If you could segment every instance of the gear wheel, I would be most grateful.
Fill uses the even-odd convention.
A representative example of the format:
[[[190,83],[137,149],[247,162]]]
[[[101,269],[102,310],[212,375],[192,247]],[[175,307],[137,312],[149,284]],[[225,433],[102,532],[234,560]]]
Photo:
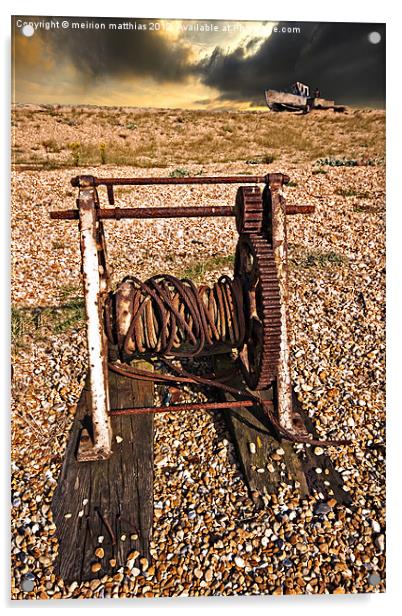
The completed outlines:
[[[247,384],[252,390],[261,390],[269,386],[276,376],[280,353],[281,331],[281,315],[280,292],[272,246],[268,242],[265,236],[261,234],[242,234],[239,238],[236,250],[235,265],[235,277],[240,278],[243,287],[243,291],[247,329],[244,345],[239,351],[239,358],[242,373]]]
[[[236,225],[238,233],[256,234],[261,232],[263,217],[263,208],[262,195],[259,186],[242,186],[237,190],[235,205],[235,213]]]

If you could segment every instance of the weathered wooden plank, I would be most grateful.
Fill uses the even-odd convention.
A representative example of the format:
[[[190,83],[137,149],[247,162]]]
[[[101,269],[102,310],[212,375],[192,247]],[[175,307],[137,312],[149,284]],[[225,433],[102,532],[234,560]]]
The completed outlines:
[[[321,494],[323,498],[334,498],[339,502],[350,503],[349,494],[343,490],[341,476],[337,473],[329,456],[325,453],[318,455],[314,452],[315,447],[304,446],[302,452],[296,452],[294,444],[278,437],[271,428],[260,406],[255,406],[227,411],[225,415],[232,434],[241,467],[247,484],[255,500],[259,501],[258,495],[277,494],[282,482],[295,486],[302,497],[312,494]],[[308,431],[317,439],[312,423],[304,414],[295,394],[293,398],[294,412],[300,415]],[[215,362],[217,373],[229,370],[230,364],[229,356],[220,356]],[[235,373],[229,384],[235,387],[244,388],[240,375]],[[271,389],[258,393],[266,399],[272,399],[273,393]],[[224,394],[227,400],[235,399],[229,394]],[[323,472],[318,474],[316,468],[321,468]]]
[[[283,482],[298,482],[300,492],[303,496],[308,494],[308,487],[298,457],[294,454],[292,445],[280,442],[270,427],[260,405],[251,407],[234,409],[225,413],[227,423],[232,434],[238,457],[246,482],[256,503],[262,504],[261,495],[277,494]],[[228,356],[220,356],[216,361],[216,368],[218,372],[228,370],[230,363]],[[233,376],[230,385],[240,388],[245,388],[239,374]],[[272,389],[266,392],[267,399],[272,399]],[[227,400],[235,399],[229,394],[224,394]],[[280,450],[280,456],[276,451]]]
[[[90,579],[113,573],[125,563],[129,552],[136,550],[150,560],[149,547],[152,530],[153,508],[153,415],[127,416],[112,416],[113,442],[113,455],[107,460],[92,462],[78,462],[76,458],[77,445],[82,428],[89,425],[90,393],[88,380],[79,402],[70,435],[62,470],[52,503],[52,510],[57,529],[57,536],[59,543],[59,553],[56,565],[57,572],[65,581]],[[154,404],[153,383],[128,379],[114,373],[109,373],[109,391],[111,408],[127,408]],[[95,557],[95,549],[103,547],[104,557]],[[137,362],[137,367],[150,370],[150,366],[144,362]],[[98,572],[92,571],[94,563],[100,563],[101,567]],[[99,543],[99,537],[104,537],[103,542]]]
[[[304,447],[299,456],[302,462],[303,472],[305,476],[310,493],[322,494],[324,499],[335,498],[339,504],[349,505],[352,501],[350,494],[344,490],[342,478],[328,454],[328,449],[324,444],[324,453],[320,455],[315,454],[316,447],[312,446]],[[300,416],[307,430],[315,439],[319,438],[312,421],[304,410],[294,391],[293,393],[293,406],[294,412]],[[322,473],[318,474],[315,469],[321,469]]]

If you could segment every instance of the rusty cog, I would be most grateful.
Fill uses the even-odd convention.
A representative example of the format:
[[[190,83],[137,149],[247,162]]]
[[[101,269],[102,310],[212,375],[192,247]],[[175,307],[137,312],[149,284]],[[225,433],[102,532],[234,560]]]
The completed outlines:
[[[235,264],[235,276],[240,279],[243,287],[245,316],[247,330],[244,345],[239,351],[239,358],[242,373],[247,384],[252,390],[260,390],[269,386],[276,376],[280,353],[281,327],[281,314],[280,293],[275,262],[272,247],[268,242],[265,236],[261,234],[242,234],[239,238],[236,251]]]
[[[235,217],[237,230],[239,234],[245,233],[250,234],[260,233],[262,227],[263,215],[263,206],[262,195],[259,186],[242,186],[237,190],[235,205]]]

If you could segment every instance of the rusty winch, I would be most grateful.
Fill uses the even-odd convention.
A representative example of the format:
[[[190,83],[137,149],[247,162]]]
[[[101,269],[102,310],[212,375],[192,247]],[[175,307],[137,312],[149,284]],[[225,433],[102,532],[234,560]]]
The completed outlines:
[[[79,219],[86,316],[92,410],[92,439],[81,442],[77,457],[82,461],[104,459],[112,454],[112,434],[110,416],[116,414],[183,411],[197,408],[220,409],[261,404],[278,433],[293,440],[313,442],[295,418],[292,409],[292,388],[290,375],[287,320],[287,255],[286,218],[287,214],[312,213],[315,209],[310,206],[288,206],[281,189],[290,179],[282,174],[274,173],[263,176],[156,178],[98,178],[91,176],[79,176],[72,179],[72,185],[79,189],[77,209],[51,212],[51,219]],[[103,220],[174,218],[182,217],[235,217],[239,237],[236,249],[233,278],[223,275],[211,286],[203,284],[197,287],[190,279],[179,279],[166,273],[143,281],[128,275],[113,291],[110,285]],[[164,382],[173,381],[205,385],[228,391],[235,397],[235,401],[128,409],[121,411],[110,409],[108,390],[108,369],[129,377]],[[181,207],[115,207],[114,185],[206,184],[224,184],[238,184],[235,205],[212,207],[191,206]],[[225,384],[222,379],[192,374],[177,366],[176,360],[233,351],[245,384],[242,391]],[[132,369],[130,362],[137,358],[157,359],[164,362],[171,374]],[[106,187],[110,207],[101,207],[97,190],[100,185]],[[259,392],[273,388],[273,401],[263,400]]]

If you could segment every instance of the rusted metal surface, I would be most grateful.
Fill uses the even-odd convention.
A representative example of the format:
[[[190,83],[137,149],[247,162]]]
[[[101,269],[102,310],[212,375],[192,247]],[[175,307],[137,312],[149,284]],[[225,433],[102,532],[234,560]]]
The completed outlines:
[[[308,214],[311,214],[315,212],[315,206],[307,205],[296,205],[286,204],[285,207],[286,215]]]
[[[246,329],[243,306],[244,299],[241,281],[225,276],[221,277],[213,286],[202,285],[198,287],[188,279],[181,280],[171,275],[157,275],[143,282],[134,277],[127,277],[108,298],[105,307],[105,329],[109,342],[117,347],[120,358],[124,360],[143,354],[182,357],[192,357],[208,353],[218,345],[225,345],[225,349],[238,348],[243,344]]]
[[[240,408],[254,406],[255,402],[251,400],[240,400],[233,402],[211,402],[199,403],[177,404],[169,406],[138,407],[126,409],[114,409],[110,411],[110,416],[125,415],[137,415],[151,413],[195,411],[201,410],[214,411],[221,411],[233,408]]]
[[[289,352],[287,314],[288,298],[288,275],[287,252],[286,211],[281,192],[283,181],[282,174],[270,175],[270,198],[272,233],[272,243],[279,284],[280,302],[280,312],[281,326],[279,363],[276,381],[276,397],[278,418],[281,425],[290,432],[294,431],[292,404],[292,387],[290,369],[290,356]]]
[[[83,461],[106,459],[111,455],[111,427],[108,412],[109,408],[108,391],[107,352],[106,339],[104,333],[102,310],[102,298],[108,290],[108,274],[102,226],[96,217],[97,198],[93,188],[90,186],[81,188],[78,201],[78,207],[80,219],[80,235],[85,305],[87,320],[87,337],[90,372],[90,386],[92,405],[92,420],[93,438],[89,438],[89,431],[83,431],[78,452],[78,460]]]
[[[242,186],[237,190],[234,212],[236,220],[236,226],[239,234],[244,233],[260,233],[261,231],[263,220],[263,208],[262,195],[259,186]]]
[[[174,218],[213,217],[231,217],[236,216],[236,207],[230,206],[188,206],[184,207],[164,207],[110,208],[105,208],[97,210],[96,215],[97,219],[102,220]],[[69,209],[67,210],[58,210],[50,212],[50,218],[56,220],[75,220],[79,219],[79,214],[77,209]],[[286,207],[286,214],[292,215],[297,214],[307,214],[314,213],[316,207],[307,205],[288,205]],[[247,224],[244,230],[250,233],[254,213],[250,208],[247,212]],[[254,187],[245,187],[251,189],[258,194]]]
[[[243,176],[239,175],[231,176],[206,176],[184,177],[143,177],[121,178],[97,178],[93,176],[77,176],[71,179],[71,183],[73,187],[79,187],[90,182],[92,186],[137,185],[177,185],[200,184],[244,184],[269,183],[270,174],[265,175],[247,175]],[[284,183],[289,181],[289,176],[284,176]]]
[[[280,348],[281,325],[280,310],[280,295],[274,257],[271,245],[264,234],[244,234],[240,236],[236,251],[235,266],[235,277],[239,277],[246,296],[244,303],[246,312],[247,334],[243,347],[239,353],[240,366],[247,385],[254,390],[260,390],[269,386],[275,377],[278,367]]]
[[[104,220],[110,219],[114,220],[127,219],[177,218],[206,217],[234,217],[234,207],[230,206],[208,206],[204,207],[196,206],[187,206],[185,207],[148,207],[126,208],[106,208],[100,209],[97,213],[97,218]],[[49,214],[51,219],[59,219],[71,220],[78,219],[78,214],[77,210],[71,209],[70,210],[54,211]]]

